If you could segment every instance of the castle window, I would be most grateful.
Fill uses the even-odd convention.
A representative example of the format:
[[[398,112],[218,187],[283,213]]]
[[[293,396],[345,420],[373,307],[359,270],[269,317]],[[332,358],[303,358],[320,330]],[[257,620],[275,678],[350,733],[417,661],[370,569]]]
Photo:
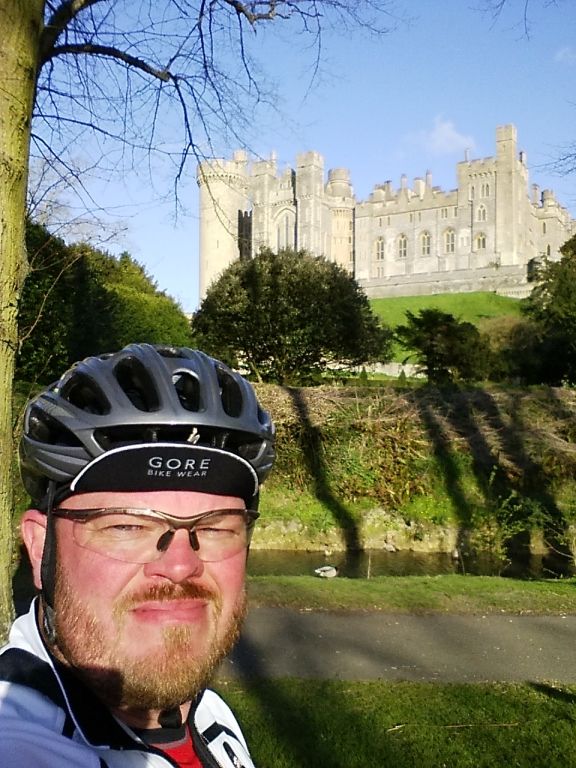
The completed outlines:
[[[281,212],[276,220],[276,242],[277,250],[281,250],[287,248],[294,248],[295,244],[295,217],[293,211],[285,210]]]
[[[409,219],[410,223],[412,223],[414,219],[414,217],[413,213],[410,213],[409,215]]]
[[[475,240],[476,248],[477,251],[481,251],[486,249],[486,236],[484,233],[480,233],[476,236]]]
[[[481,196],[484,197],[489,197],[490,195],[490,186],[488,183],[484,183],[481,187]]]
[[[543,222],[542,225],[542,233],[545,234],[546,234],[547,230],[546,222]]]
[[[385,244],[384,239],[381,237],[376,240],[376,259],[380,261],[384,260],[385,254]]]
[[[487,210],[485,206],[484,205],[480,205],[477,210],[477,221],[481,222],[485,222],[487,218]]]
[[[445,231],[444,236],[444,249],[445,253],[449,254],[455,252],[455,234],[454,230],[450,229]]]
[[[421,256],[429,256],[431,251],[431,236],[429,232],[423,232],[420,239],[421,245]]]
[[[551,254],[551,248],[550,244],[547,245],[546,254],[547,258],[550,258]]]
[[[441,211],[441,218],[443,219],[447,219],[448,217],[448,208],[442,208]]]
[[[472,200],[475,198],[475,186],[471,184],[470,189],[469,199]]]
[[[458,216],[458,208],[456,205],[453,210],[453,214],[455,218],[456,217]]]
[[[398,258],[403,259],[407,257],[407,238],[403,233],[398,237],[397,248],[398,246],[397,252]]]

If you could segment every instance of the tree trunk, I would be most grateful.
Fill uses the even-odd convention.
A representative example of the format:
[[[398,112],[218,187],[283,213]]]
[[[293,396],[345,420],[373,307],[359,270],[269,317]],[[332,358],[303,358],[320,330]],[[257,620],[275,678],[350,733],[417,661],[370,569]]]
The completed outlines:
[[[17,316],[18,300],[26,269],[25,234],[26,197],[31,120],[38,62],[39,38],[43,20],[44,0],[0,0],[0,28],[3,32],[0,47],[0,248],[0,642],[6,636],[13,613],[11,581],[12,572],[13,525],[12,460],[14,448],[13,433],[12,394],[15,357],[17,349]]]

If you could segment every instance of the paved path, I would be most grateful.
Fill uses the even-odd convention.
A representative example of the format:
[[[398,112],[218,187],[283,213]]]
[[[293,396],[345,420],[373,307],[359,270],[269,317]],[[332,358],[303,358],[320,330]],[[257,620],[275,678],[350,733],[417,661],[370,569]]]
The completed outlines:
[[[576,616],[446,615],[423,616],[378,614],[329,614],[273,608],[254,608],[249,612],[239,644],[220,670],[220,675],[229,678],[244,676],[317,678],[355,680],[371,679],[456,682],[503,681],[555,681],[563,683],[576,683]]]

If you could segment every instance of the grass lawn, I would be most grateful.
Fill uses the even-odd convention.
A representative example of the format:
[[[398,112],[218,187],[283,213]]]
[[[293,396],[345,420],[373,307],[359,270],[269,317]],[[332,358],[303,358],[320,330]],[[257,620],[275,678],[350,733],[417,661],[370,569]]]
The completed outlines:
[[[438,576],[383,576],[368,580],[343,578],[325,579],[309,576],[250,576],[248,584],[250,603],[254,605],[282,606],[299,609],[304,608],[321,611],[379,611],[393,613],[484,613],[491,612],[519,614],[551,614],[576,613],[576,579],[546,580],[524,580],[487,576],[442,575]]]
[[[502,296],[488,292],[472,292],[457,294],[441,294],[429,296],[416,296],[373,299],[370,302],[375,313],[389,326],[395,327],[406,322],[405,314],[406,310],[416,313],[425,308],[435,308],[454,315],[457,319],[478,325],[483,319],[507,315],[519,316],[520,312],[520,303],[518,299]]]
[[[453,315],[457,320],[469,322],[482,329],[483,321],[504,316],[520,316],[520,300],[488,292],[471,292],[458,294],[440,294],[428,296],[414,296],[371,299],[370,303],[373,310],[385,325],[393,329],[406,323],[405,311],[409,310],[416,315],[421,309],[435,308]],[[410,357],[410,352],[396,342],[393,347],[393,359],[397,362],[415,362]]]
[[[565,768],[576,765],[574,738],[576,723],[576,686],[560,687],[541,684],[486,684],[468,685],[458,684],[322,681],[284,679],[219,684],[220,691],[241,722],[257,766],[268,768],[411,768],[501,768],[510,766],[532,768]]]

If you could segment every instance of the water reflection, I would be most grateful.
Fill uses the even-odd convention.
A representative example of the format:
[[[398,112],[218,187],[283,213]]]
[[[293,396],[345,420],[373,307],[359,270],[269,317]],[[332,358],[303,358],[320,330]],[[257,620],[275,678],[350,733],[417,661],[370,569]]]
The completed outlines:
[[[446,553],[392,552],[373,550],[356,553],[336,552],[329,556],[319,552],[308,552],[269,550],[264,551],[252,550],[248,562],[249,575],[313,575],[315,568],[326,565],[333,565],[337,567],[341,576],[352,578],[367,578],[389,575],[397,576],[457,574],[501,576],[517,578],[555,578],[572,576],[576,572],[572,563],[564,558],[545,555],[529,555],[512,560],[501,560],[488,553],[473,556],[469,555],[456,559]]]

